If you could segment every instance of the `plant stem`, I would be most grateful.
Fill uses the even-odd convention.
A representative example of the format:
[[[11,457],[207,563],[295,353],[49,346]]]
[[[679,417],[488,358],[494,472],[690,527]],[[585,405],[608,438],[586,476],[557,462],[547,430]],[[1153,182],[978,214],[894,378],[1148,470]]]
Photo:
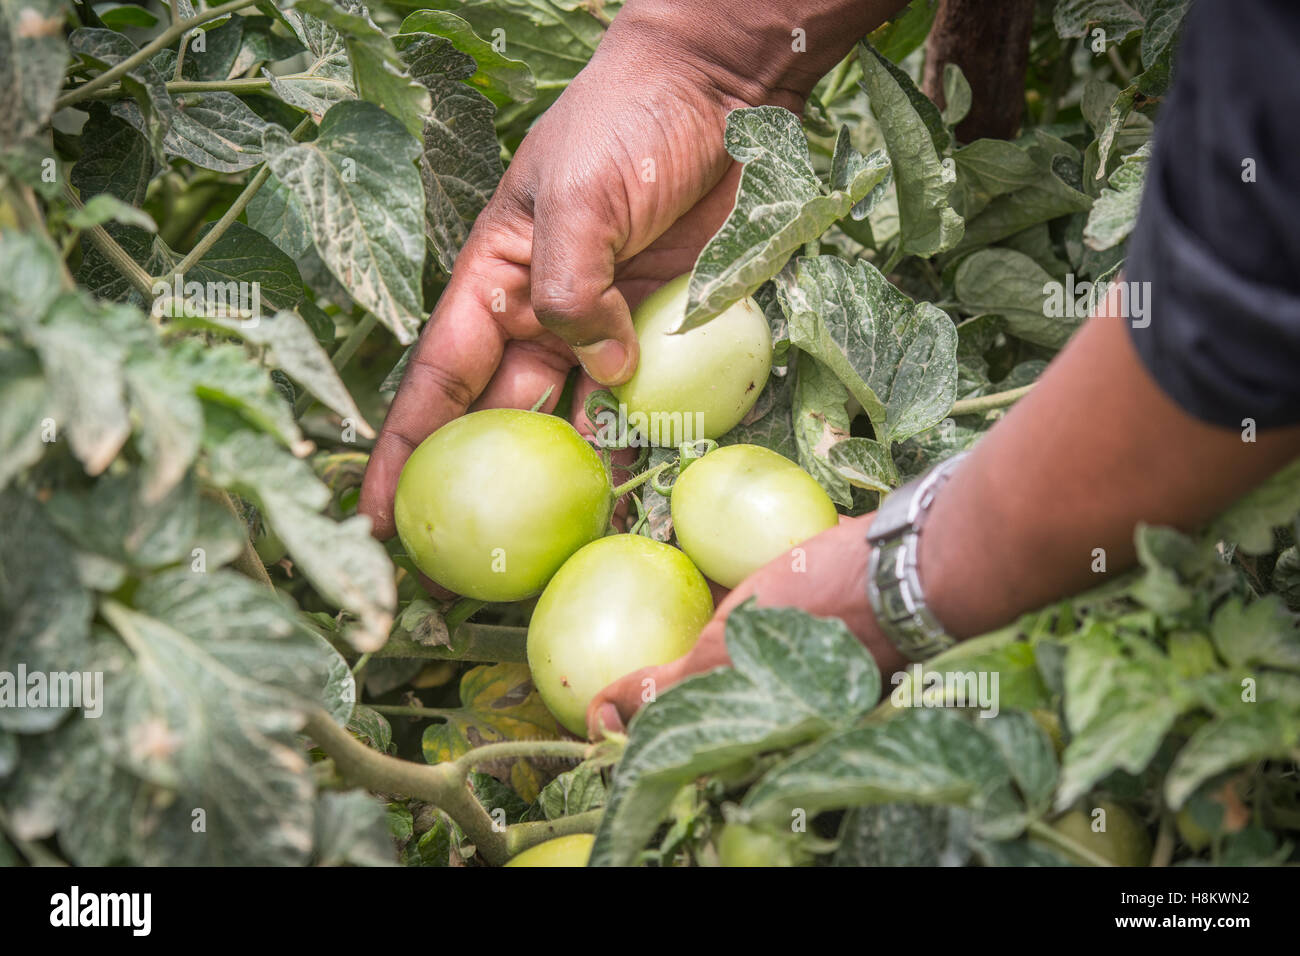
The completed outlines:
[[[182,275],[202,258],[238,218],[256,193],[271,175],[269,164],[263,163],[225,213],[176,266],[172,271],[160,280],[169,286],[176,276]],[[290,134],[295,140],[312,122],[310,117],[304,117]]]
[[[202,24],[225,16],[245,7],[252,6],[257,0],[232,0],[226,3],[199,13],[195,17],[174,23],[146,45],[111,68],[56,100],[56,109],[61,109],[86,99],[91,94],[117,81],[161,50],[175,42],[191,29]]]
[[[153,280],[149,275],[107,232],[102,226],[94,226],[84,231],[87,237],[127,280],[138,291],[147,299],[153,296]],[[71,186],[65,181],[63,185],[64,197],[75,210],[83,209],[83,204],[73,191]]]
[[[259,92],[271,88],[271,80],[261,77],[237,78],[222,80],[186,80],[179,77],[165,84],[168,93],[238,92]],[[125,97],[129,94],[119,85],[114,85],[90,94],[83,99],[94,101],[112,100]],[[276,78],[289,80],[306,76],[306,74],[294,74]]]
[[[446,813],[460,826],[487,862],[498,866],[508,858],[505,833],[497,830],[487,812],[466,785],[467,773],[459,761],[432,765],[424,765],[384,755],[370,748],[338,725],[321,709],[313,708],[306,713],[304,732],[333,759],[336,769],[344,779],[381,793],[393,793],[416,798],[432,804]]]
[[[519,740],[488,744],[475,748],[452,762],[466,772],[473,767],[488,761],[517,758],[544,757],[566,758],[580,760],[585,757],[591,746],[587,742],[558,740]]]
[[[615,499],[619,498],[657,476],[669,467],[677,464],[678,460],[674,458],[664,462],[634,477],[628,481],[614,488],[612,494]]]
[[[244,538],[244,549],[231,565],[234,569],[274,590],[274,585],[246,531]],[[213,488],[208,493],[227,509],[239,522],[242,527],[245,521],[239,514],[228,492],[219,488]]]
[[[397,716],[440,718],[445,718],[454,712],[451,708],[430,708],[417,706],[397,705],[369,704],[370,708],[378,713]]]
[[[1028,824],[1027,831],[1055,847],[1066,851],[1084,860],[1093,866],[1108,867],[1115,865],[1108,860],[1096,854],[1086,847],[1081,845],[1059,833],[1050,826],[1040,821],[1035,821]]]
[[[506,843],[508,854],[512,857],[531,847],[557,837],[581,833],[595,833],[603,814],[603,809],[595,809],[548,821],[541,821],[513,824],[507,828]]]
[[[954,402],[949,413],[951,417],[980,413],[1010,405],[1029,392],[1033,388],[1032,384],[998,393]]]

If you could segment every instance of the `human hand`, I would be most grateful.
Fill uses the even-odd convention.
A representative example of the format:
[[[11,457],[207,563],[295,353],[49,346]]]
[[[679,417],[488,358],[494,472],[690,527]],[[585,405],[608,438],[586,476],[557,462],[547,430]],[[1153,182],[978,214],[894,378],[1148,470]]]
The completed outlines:
[[[798,563],[785,553],[745,579],[722,600],[691,652],[667,664],[640,669],[609,685],[593,699],[587,711],[588,731],[592,739],[599,739],[607,729],[621,732],[647,696],[657,694],[692,675],[729,664],[725,641],[726,619],[733,609],[753,596],[761,607],[796,607],[818,616],[839,618],[871,651],[883,673],[888,674],[905,665],[904,659],[880,633],[867,598],[866,581],[869,551],[865,536],[873,514],[841,519],[840,524],[799,545],[803,553]]]
[[[665,49],[666,39],[648,34],[620,15],[590,63],[528,134],[458,257],[452,277],[420,339],[372,453],[361,494],[360,511],[372,517],[374,533],[383,539],[394,534],[392,502],[402,466],[416,446],[441,425],[473,408],[530,407],[552,386],[546,410],[554,408],[569,370],[580,360],[586,372],[574,398],[575,424],[588,435],[593,431],[581,409],[591,389],[625,381],[635,369],[637,350],[629,309],[661,284],[691,268],[699,252],[730,212],[739,171],[722,146],[727,111],[749,104],[689,58]]]

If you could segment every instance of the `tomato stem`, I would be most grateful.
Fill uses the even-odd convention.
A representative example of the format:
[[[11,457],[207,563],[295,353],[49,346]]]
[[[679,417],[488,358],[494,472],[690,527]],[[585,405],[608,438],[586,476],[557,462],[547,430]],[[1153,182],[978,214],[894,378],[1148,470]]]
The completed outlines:
[[[670,467],[678,464],[678,459],[673,458],[645,471],[626,482],[615,487],[612,493],[615,501],[627,493],[639,487],[646,482],[651,480]]]

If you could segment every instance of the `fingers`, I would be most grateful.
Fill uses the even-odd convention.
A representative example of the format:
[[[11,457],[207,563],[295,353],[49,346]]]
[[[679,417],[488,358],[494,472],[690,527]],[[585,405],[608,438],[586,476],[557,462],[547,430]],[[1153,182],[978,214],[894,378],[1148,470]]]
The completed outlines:
[[[532,408],[543,396],[547,396],[539,410],[549,412],[554,410],[562,394],[567,374],[575,363],[569,348],[549,337],[554,344],[550,345],[540,342],[515,340],[507,343],[498,369],[487,386],[470,408],[474,411],[491,408]]]
[[[509,294],[501,291],[504,281],[494,287],[467,268],[452,280],[420,337],[370,457],[361,492],[358,510],[372,519],[372,533],[383,540],[394,535],[393,500],[402,467],[420,442],[443,424],[464,413],[489,382],[503,354],[505,337],[490,308],[494,297]],[[502,278],[520,286],[527,278],[522,269],[508,267],[499,271]]]
[[[554,194],[536,201],[531,274],[531,302],[538,321],[570,345],[590,376],[604,385],[617,385],[627,380],[635,369],[638,351],[629,309],[621,292],[613,285],[615,249],[622,245],[612,213],[596,206],[573,202],[571,191],[562,196]]]

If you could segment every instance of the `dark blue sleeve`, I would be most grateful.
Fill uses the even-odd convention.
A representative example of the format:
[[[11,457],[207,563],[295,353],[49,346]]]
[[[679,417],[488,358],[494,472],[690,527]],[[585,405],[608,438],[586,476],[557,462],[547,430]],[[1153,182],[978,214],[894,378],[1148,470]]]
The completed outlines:
[[[1185,410],[1201,420],[1234,428],[1250,417],[1261,427],[1300,423],[1300,78],[1300,2],[1296,0],[1195,0],[1186,22],[1172,89],[1158,116],[1146,187],[1124,270],[1128,281],[1149,282],[1150,324],[1131,330],[1131,338],[1145,365],[1162,389]]]

